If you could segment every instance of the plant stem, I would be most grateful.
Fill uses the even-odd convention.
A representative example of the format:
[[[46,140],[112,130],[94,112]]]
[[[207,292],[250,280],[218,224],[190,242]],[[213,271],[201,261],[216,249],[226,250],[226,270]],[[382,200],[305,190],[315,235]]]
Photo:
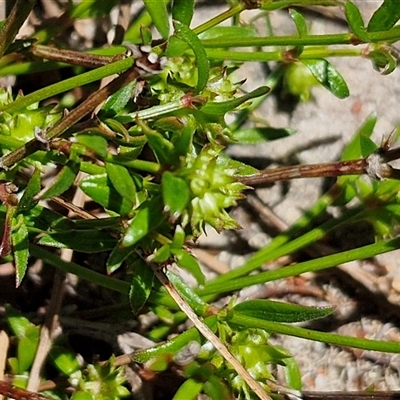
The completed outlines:
[[[264,170],[257,174],[249,176],[238,176],[237,179],[240,182],[250,186],[266,184],[284,180],[289,180],[299,178],[328,177],[334,177],[344,175],[357,175],[367,173],[368,164],[365,158],[360,160],[342,161],[337,162],[316,164],[290,166]]]
[[[92,282],[109,289],[123,294],[128,295],[130,288],[130,284],[127,282],[121,281],[114,278],[103,275],[87,268],[85,268],[71,261],[68,262],[63,260],[57,255],[53,254],[39,246],[31,243],[29,249],[31,255],[58,269],[68,273],[71,273],[90,282]]]
[[[211,59],[216,60],[227,60],[239,62],[243,62],[248,61],[257,62],[280,61],[310,59],[314,59],[330,57],[356,57],[363,54],[363,49],[347,49],[349,48],[340,49],[306,48],[298,57],[293,57],[292,55],[288,56],[286,51],[276,51],[268,52],[256,51],[252,52],[248,51],[235,51],[216,49],[206,49],[207,56]]]
[[[397,238],[365,246],[359,248],[322,257],[312,260],[300,263],[275,270],[260,273],[256,275],[241,277],[238,279],[231,279],[223,282],[211,283],[203,289],[196,291],[201,296],[221,293],[221,291],[228,292],[239,290],[252,285],[261,284],[275,280],[299,275],[308,272],[314,272],[333,267],[340,264],[360,259],[364,259],[395,250],[400,249],[400,238]]]
[[[66,50],[60,49],[53,47],[41,45],[34,45],[31,50],[32,54],[38,57],[45,59],[59,62],[63,62],[68,64],[81,66],[89,68],[96,68],[104,66],[116,61],[118,61],[125,58],[124,54],[119,54],[115,56],[105,56],[94,54],[89,54],[76,51]]]
[[[140,73],[135,66],[125,72],[120,76],[101,89],[91,95],[81,104],[73,110],[46,132],[46,137],[45,139],[47,142],[63,134],[69,128],[91,112],[111,95],[121,88],[139,77]],[[0,167],[5,169],[10,167],[24,158],[41,148],[43,148],[43,144],[35,138],[24,145],[0,158]]]
[[[285,46],[308,46],[339,45],[350,44],[352,45],[364,43],[351,33],[342,33],[338,34],[310,35],[300,36],[278,36],[256,37],[218,37],[211,39],[206,39],[202,40],[202,43],[205,48],[218,48],[241,47]],[[370,43],[398,41],[400,38],[400,26],[396,26],[390,30],[379,32],[368,32]]]
[[[197,35],[198,35],[203,32],[206,31],[212,27],[217,25],[228,19],[237,15],[242,11],[246,8],[245,7],[243,3],[239,3],[228,10],[216,16],[204,23],[193,29],[193,32]]]
[[[217,350],[242,378],[256,395],[262,400],[272,400],[271,398],[261,386],[249,373],[229,351],[228,349],[207,325],[202,322],[197,315],[189,305],[182,297],[171,283],[166,275],[156,266],[150,264],[152,270],[157,278],[180,308],[192,322],[203,336],[212,343]]]
[[[134,58],[129,57],[124,59],[82,74],[77,76],[49,86],[22,97],[11,103],[0,108],[0,112],[13,113],[32,104],[55,95],[66,91],[101,79],[107,76],[119,73],[126,70],[134,65]]]
[[[234,323],[239,325],[252,327],[256,326],[269,332],[274,333],[278,333],[331,344],[341,346],[360,348],[365,350],[386,352],[393,353],[400,353],[400,342],[386,342],[379,340],[373,340],[353,337],[311,330],[295,326],[287,325],[271,321],[263,320],[234,312],[232,316],[229,320],[229,323]]]
[[[19,30],[29,15],[35,4],[37,0],[17,0],[9,15],[5,21],[3,26],[0,32],[0,58],[2,57],[14,39]]]

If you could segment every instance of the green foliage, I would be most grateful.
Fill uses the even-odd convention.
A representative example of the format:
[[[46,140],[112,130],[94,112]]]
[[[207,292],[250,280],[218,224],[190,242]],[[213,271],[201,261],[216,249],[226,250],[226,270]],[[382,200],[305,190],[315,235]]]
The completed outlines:
[[[152,372],[166,371],[173,365],[185,379],[173,399],[188,399],[204,393],[212,399],[255,398],[244,379],[194,327],[182,332],[175,329],[188,318],[166,292],[172,288],[226,346],[268,393],[276,365],[283,369],[288,387],[301,390],[301,377],[294,359],[286,350],[270,343],[270,334],[276,332],[341,345],[381,351],[400,352],[400,344],[355,338],[308,330],[290,324],[325,317],[334,312],[334,306],[319,308],[262,300],[250,300],[220,308],[213,304],[213,300],[249,286],[333,267],[343,262],[374,256],[400,247],[396,232],[400,219],[398,184],[395,180],[368,182],[356,176],[344,176],[338,179],[338,195],[326,194],[292,226],[234,270],[211,280],[206,278],[190,247],[209,225],[219,232],[240,227],[229,213],[249,188],[243,182],[243,176],[257,174],[256,168],[231,159],[224,151],[228,143],[256,144],[294,134],[294,129],[271,127],[266,123],[255,126],[242,126],[267,96],[280,85],[303,101],[310,100],[314,86],[321,86],[340,99],[350,95],[347,83],[328,57],[356,56],[369,58],[375,68],[385,74],[392,72],[397,62],[390,45],[400,39],[399,8],[395,0],[385,0],[366,24],[356,4],[348,0],[344,5],[348,33],[313,35],[305,15],[292,8],[298,1],[262,2],[260,8],[269,12],[287,8],[296,30],[295,35],[262,37],[253,23],[243,27],[235,17],[232,26],[217,26],[227,18],[238,16],[251,2],[240,2],[198,27],[191,27],[196,2],[181,0],[168,1],[143,0],[144,10],[128,28],[124,39],[143,45],[122,56],[120,46],[112,46],[102,66],[88,72],[76,67],[67,69],[71,77],[26,95],[0,89],[0,219],[3,227],[0,254],[15,265],[17,286],[21,285],[32,261],[40,257],[44,263],[118,292],[137,317],[151,309],[161,322],[146,335],[161,341],[169,334],[179,332],[157,346],[135,352],[130,358]],[[115,367],[113,356],[106,364],[81,365],[75,353],[56,342],[47,359],[74,387],[73,400],[118,399],[128,396],[123,368]],[[376,243],[359,248],[306,261],[281,269],[250,274],[265,263],[301,250],[316,242],[344,222],[370,221],[375,228]],[[6,318],[15,341],[13,355],[8,358],[10,375],[22,375],[25,384],[38,348],[40,328],[8,306]],[[2,59],[0,74],[7,73],[8,56],[13,54],[18,74],[66,67],[61,50],[52,50],[61,63],[33,61],[32,49],[36,39],[45,44],[52,36],[60,49],[67,45],[58,41],[63,29],[61,25],[34,33],[23,45],[16,43]],[[255,62],[274,62],[267,85],[244,94],[234,72],[244,62]],[[342,160],[365,158],[380,151],[371,138],[377,119],[372,115],[364,123],[343,152]],[[121,74],[107,89],[93,90],[92,96],[70,103],[69,113],[64,111],[62,93],[113,75]],[[98,18],[108,14],[117,1],[101,2],[93,0],[70,5],[70,19]],[[52,201],[62,204],[79,187],[90,200],[93,213],[70,206],[69,213],[56,211]],[[85,265],[66,261],[43,247],[73,250],[85,258]],[[101,273],[87,268],[90,253],[104,253],[108,260]],[[341,216],[322,223],[318,219],[333,204],[345,210]],[[190,274],[194,279],[193,288],[169,269],[172,264]],[[2,30],[4,43],[12,43],[14,36]],[[59,106],[44,105],[50,98],[58,98]],[[45,174],[51,169],[56,172],[50,185]],[[156,278],[158,272],[168,281],[164,288]],[[153,24],[161,38],[153,41],[151,30]],[[236,123],[227,125],[226,115],[237,117]],[[309,0],[302,5],[315,5],[321,2]],[[98,112],[83,121],[98,106]],[[263,51],[253,51],[254,46],[263,47]],[[343,5],[333,0],[328,5]],[[55,398],[67,399],[67,393]]]

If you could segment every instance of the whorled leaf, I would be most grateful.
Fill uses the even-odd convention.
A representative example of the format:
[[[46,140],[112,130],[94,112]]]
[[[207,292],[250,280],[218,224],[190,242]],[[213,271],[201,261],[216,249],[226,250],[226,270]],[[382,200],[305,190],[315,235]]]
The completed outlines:
[[[317,80],[327,89],[333,94],[337,97],[341,99],[345,98],[349,96],[349,90],[347,85],[345,81],[341,75],[331,63],[324,59],[316,59],[314,60],[302,60],[302,63],[307,66]]]
[[[233,307],[233,311],[259,319],[278,322],[298,322],[311,320],[324,317],[330,314],[334,311],[335,307],[331,306],[321,307],[311,307],[268,300],[251,300],[240,303]]]

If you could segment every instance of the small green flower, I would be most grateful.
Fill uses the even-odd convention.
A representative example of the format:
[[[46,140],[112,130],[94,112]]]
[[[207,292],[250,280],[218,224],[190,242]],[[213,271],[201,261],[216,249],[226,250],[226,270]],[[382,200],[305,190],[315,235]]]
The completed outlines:
[[[207,146],[197,155],[188,155],[185,159],[180,169],[173,174],[185,180],[189,188],[190,196],[187,206],[181,214],[184,225],[190,223],[195,234],[202,232],[206,223],[212,226],[218,231],[225,229],[234,229],[239,228],[238,222],[231,218],[226,209],[236,205],[237,200],[242,199],[244,196],[242,192],[248,187],[236,181],[233,175],[234,171],[221,164],[218,163],[218,156],[223,146],[212,145],[214,146]]]
[[[72,384],[78,388],[78,391],[74,394],[73,399],[80,399],[82,394],[86,394],[97,400],[117,400],[130,395],[129,390],[122,385],[126,380],[124,376],[124,370],[121,366],[117,368],[113,366],[114,358],[113,356],[105,365],[94,365],[90,364],[87,366],[86,373],[84,373],[80,370],[73,374],[71,377]]]

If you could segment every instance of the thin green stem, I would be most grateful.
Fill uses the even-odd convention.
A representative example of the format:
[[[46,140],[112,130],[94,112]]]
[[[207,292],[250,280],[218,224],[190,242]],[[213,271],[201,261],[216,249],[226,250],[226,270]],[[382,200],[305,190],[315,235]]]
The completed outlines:
[[[207,49],[206,52],[208,57],[213,60],[219,60],[217,61],[228,60],[234,62],[250,62],[286,61],[288,60],[293,61],[293,55],[288,56],[285,51],[276,51],[268,52],[256,51],[252,52],[246,51],[241,52],[239,51],[222,50],[218,49]],[[341,49],[325,49],[317,48],[315,49],[305,49],[296,59],[300,60],[305,59],[315,59],[331,57],[352,57],[361,56],[364,50],[360,49],[355,49],[351,48]]]
[[[328,343],[334,345],[357,348],[367,350],[394,353],[400,353],[400,342],[387,342],[379,340],[373,340],[329,333],[316,331],[295,326],[287,325],[271,321],[262,320],[235,312],[229,320],[229,324],[235,324],[250,327],[256,327],[267,330],[269,332],[278,333],[316,341]]]
[[[34,92],[26,96],[22,97],[11,103],[0,108],[0,112],[13,113],[32,104],[72,89],[101,79],[107,76],[120,73],[129,68],[134,64],[134,59],[130,57],[124,59],[96,69],[65,80],[61,82],[54,84]]]
[[[206,39],[202,40],[202,43],[205,48],[218,48],[243,47],[284,46],[315,46],[342,45],[349,44],[353,45],[363,43],[351,33],[341,33],[339,34],[309,35],[300,37],[298,36],[272,36],[264,37],[218,37],[210,39]],[[400,39],[400,26],[396,26],[390,30],[379,32],[369,32],[369,42],[371,43],[396,41]]]
[[[254,254],[244,265],[216,278],[207,285],[207,289],[210,286],[219,285],[223,282],[229,281],[233,279],[246,276],[253,271],[258,268],[263,264],[277,259],[280,257],[285,256],[301,249],[308,245],[309,245],[320,239],[330,230],[344,222],[359,215],[362,210],[361,206],[354,209],[350,210],[337,219],[333,219],[325,223],[320,226],[309,231],[297,238],[293,239],[292,231],[284,232],[275,239],[267,246]],[[310,219],[308,219],[308,223],[310,223]]]
[[[224,21],[237,15],[245,9],[244,5],[241,3],[239,3],[226,11],[216,16],[204,23],[193,29],[193,32],[198,35],[203,32],[223,22]]]
[[[222,292],[229,292],[239,290],[252,285],[261,284],[271,281],[299,275],[308,272],[314,272],[333,267],[350,261],[369,258],[384,253],[399,249],[400,247],[400,238],[396,238],[390,240],[381,242],[351,250],[323,257],[275,270],[259,273],[259,274],[226,281],[222,283],[212,283],[205,288],[196,292],[201,296],[213,294],[218,294]]]
[[[17,0],[15,4],[5,22],[0,32],[0,58],[2,57],[14,39],[19,30],[29,15],[35,4],[37,0]]]
[[[127,282],[121,281],[98,273],[92,270],[83,267],[73,262],[66,262],[56,255],[51,253],[40,246],[34,244],[30,244],[30,254],[35,257],[56,268],[65,272],[74,274],[81,278],[93,283],[97,284],[108,289],[116,291],[125,295],[129,294],[130,284]]]

